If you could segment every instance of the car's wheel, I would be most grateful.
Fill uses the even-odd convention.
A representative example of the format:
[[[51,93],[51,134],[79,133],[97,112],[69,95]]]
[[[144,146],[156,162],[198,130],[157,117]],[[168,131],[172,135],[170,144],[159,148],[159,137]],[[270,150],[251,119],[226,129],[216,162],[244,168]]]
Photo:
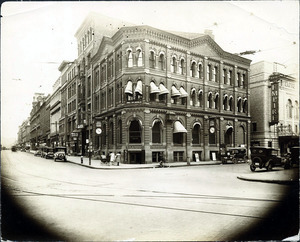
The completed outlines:
[[[267,166],[267,170],[270,171],[272,170],[273,166],[272,161],[269,161],[269,164]]]
[[[250,169],[253,173],[254,172],[256,168],[255,165],[251,164],[250,165]]]

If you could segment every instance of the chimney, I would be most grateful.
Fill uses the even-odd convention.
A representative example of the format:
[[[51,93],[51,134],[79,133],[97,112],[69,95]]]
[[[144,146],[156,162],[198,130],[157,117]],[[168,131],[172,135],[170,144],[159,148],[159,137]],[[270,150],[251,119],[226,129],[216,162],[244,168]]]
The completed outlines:
[[[214,41],[214,38],[213,31],[208,29],[205,29],[204,32],[205,35],[209,35]]]

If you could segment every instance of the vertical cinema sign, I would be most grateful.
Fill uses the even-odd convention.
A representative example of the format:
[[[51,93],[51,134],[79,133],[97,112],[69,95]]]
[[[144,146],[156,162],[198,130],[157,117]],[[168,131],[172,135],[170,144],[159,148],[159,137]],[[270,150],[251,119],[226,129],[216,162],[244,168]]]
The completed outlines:
[[[278,81],[275,81],[271,83],[271,124],[277,124],[279,121],[279,85]]]

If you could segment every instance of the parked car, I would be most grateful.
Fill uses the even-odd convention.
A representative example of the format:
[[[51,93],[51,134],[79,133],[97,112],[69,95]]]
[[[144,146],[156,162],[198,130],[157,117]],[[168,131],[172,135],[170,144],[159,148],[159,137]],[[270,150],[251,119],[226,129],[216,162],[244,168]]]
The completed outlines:
[[[286,158],[280,156],[279,150],[272,148],[261,147],[257,146],[258,147],[252,147],[250,148],[251,154],[251,158],[250,171],[255,171],[257,167],[261,169],[266,168],[269,172],[274,167],[281,167],[285,165]]]
[[[67,148],[65,147],[55,147],[54,150],[54,161],[60,160],[67,161]]]
[[[18,151],[17,150],[17,147],[16,146],[12,146],[11,150],[14,152]]]
[[[34,156],[41,156],[42,155],[42,151],[41,150],[37,150],[36,152],[35,150]]]
[[[290,152],[286,154],[286,168],[294,167],[292,166],[294,165],[299,165],[299,151],[300,147],[296,146],[291,148],[290,147]]]
[[[51,147],[45,147],[43,153],[43,157],[47,159],[49,158],[53,158],[54,156],[54,149]]]
[[[245,162],[247,161],[246,148],[240,147],[233,147],[231,148],[227,148],[224,155],[222,155],[221,159],[223,164],[225,164],[229,162],[236,163],[241,162]]]

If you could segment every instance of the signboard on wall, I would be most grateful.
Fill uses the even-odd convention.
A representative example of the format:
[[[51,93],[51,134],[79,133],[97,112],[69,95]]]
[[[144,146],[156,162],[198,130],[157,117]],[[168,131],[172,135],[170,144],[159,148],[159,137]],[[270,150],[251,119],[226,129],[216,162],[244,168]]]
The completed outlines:
[[[271,125],[276,124],[279,122],[279,83],[277,82],[273,82],[271,85],[271,121],[270,123]]]

